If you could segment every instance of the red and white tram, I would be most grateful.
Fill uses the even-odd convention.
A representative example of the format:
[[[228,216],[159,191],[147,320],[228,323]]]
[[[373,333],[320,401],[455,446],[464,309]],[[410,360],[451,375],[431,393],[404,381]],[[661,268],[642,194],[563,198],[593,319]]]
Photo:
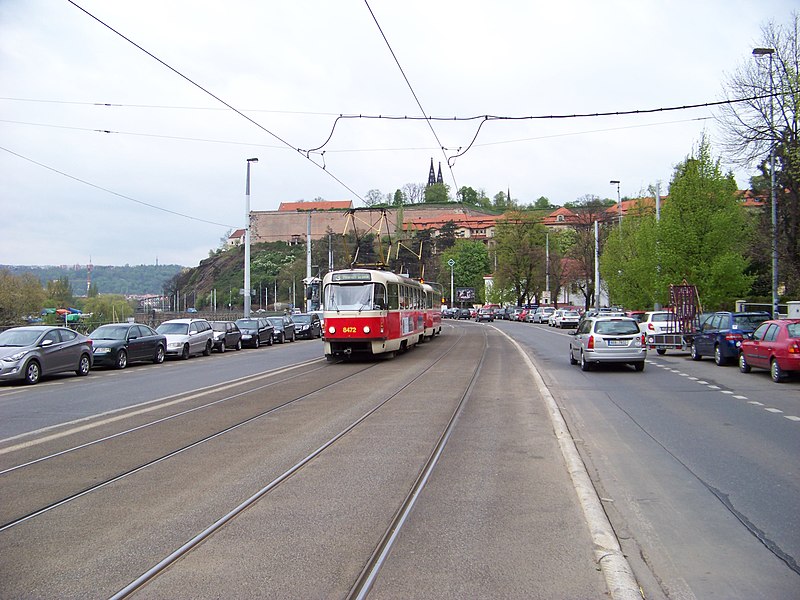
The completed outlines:
[[[440,299],[442,294],[428,283],[422,283],[425,296],[425,312],[424,335],[427,338],[431,338],[441,333],[442,313]]]
[[[389,355],[408,349],[424,340],[426,333],[426,313],[433,300],[421,282],[387,271],[355,268],[330,272],[323,279],[324,316],[325,332],[324,338],[325,354],[329,360],[354,356]],[[435,327],[431,321],[431,337]]]

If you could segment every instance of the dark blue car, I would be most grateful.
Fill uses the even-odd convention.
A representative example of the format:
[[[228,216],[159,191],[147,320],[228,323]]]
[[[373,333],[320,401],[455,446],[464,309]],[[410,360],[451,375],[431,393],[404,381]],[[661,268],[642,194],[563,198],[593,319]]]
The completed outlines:
[[[771,318],[767,312],[734,312],[720,311],[709,315],[701,324],[693,337],[691,348],[691,356],[693,360],[699,360],[704,356],[713,356],[716,364],[721,366],[738,359],[739,349],[743,340],[749,337],[761,323]]]

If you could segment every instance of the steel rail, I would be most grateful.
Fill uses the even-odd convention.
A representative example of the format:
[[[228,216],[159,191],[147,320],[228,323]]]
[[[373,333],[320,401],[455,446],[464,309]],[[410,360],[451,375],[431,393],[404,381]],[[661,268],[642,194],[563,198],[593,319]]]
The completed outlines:
[[[0,533],[24,522],[32,519],[118,481],[176,456],[271,414],[279,410],[326,389],[337,385],[374,367],[376,365],[371,365],[366,368],[312,391],[289,400],[276,406],[193,442],[175,450],[118,474],[111,478],[74,493],[62,499],[1,525],[0,526]],[[243,392],[235,396],[242,395],[249,392]]]
[[[484,330],[484,344],[481,357],[460,400],[421,471],[364,568],[355,582],[347,596],[347,600],[364,600],[371,589],[397,538],[440,458],[454,430],[459,417],[472,393],[485,360],[488,343],[487,334]]]
[[[305,466],[317,458],[329,448],[348,434],[417,381],[447,356],[458,344],[464,337],[463,332],[444,353],[412,379],[401,386],[386,398],[374,406],[349,425],[299,461],[258,491],[201,532],[196,535],[129,584],[110,597],[109,600],[122,600],[151,581],[188,553],[274,489],[294,475]]]

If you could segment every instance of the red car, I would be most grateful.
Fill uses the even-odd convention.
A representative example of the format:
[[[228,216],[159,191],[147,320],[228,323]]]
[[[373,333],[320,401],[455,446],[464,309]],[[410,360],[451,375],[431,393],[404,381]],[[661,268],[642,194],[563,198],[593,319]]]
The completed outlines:
[[[800,319],[780,319],[765,321],[754,331],[751,338],[742,341],[739,356],[739,367],[741,372],[746,373],[750,372],[751,368],[763,368],[769,370],[773,381],[781,382],[789,372],[800,371]]]

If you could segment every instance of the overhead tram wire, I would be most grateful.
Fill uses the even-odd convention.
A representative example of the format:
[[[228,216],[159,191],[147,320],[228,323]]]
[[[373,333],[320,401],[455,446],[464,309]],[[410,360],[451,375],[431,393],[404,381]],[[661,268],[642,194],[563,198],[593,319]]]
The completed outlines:
[[[79,5],[73,0],[66,0],[71,4],[88,16],[120,37],[167,68],[180,77],[216,100],[289,148],[295,150],[302,156],[304,155],[299,149],[291,145],[285,140],[239,110],[204,87],[165,62],[88,11]],[[306,155],[305,158],[310,162],[322,170],[356,197],[364,203],[364,199],[356,192],[332,173],[324,166],[317,163]]]
[[[83,184],[116,196],[138,204],[171,214],[204,223],[222,227],[229,229],[235,229],[230,225],[207,220],[168,209],[136,199],[92,183],[49,166],[13,151],[0,145],[0,149],[19,158],[73,180]]]
[[[369,4],[368,0],[364,0],[367,7],[376,25],[388,48],[397,65],[423,116],[427,115],[417,95],[414,90],[386,36],[381,27],[372,9]],[[435,131],[429,117],[424,117],[436,140],[449,168],[454,185],[456,194],[458,193],[458,187],[452,167],[449,162],[444,146]]]

